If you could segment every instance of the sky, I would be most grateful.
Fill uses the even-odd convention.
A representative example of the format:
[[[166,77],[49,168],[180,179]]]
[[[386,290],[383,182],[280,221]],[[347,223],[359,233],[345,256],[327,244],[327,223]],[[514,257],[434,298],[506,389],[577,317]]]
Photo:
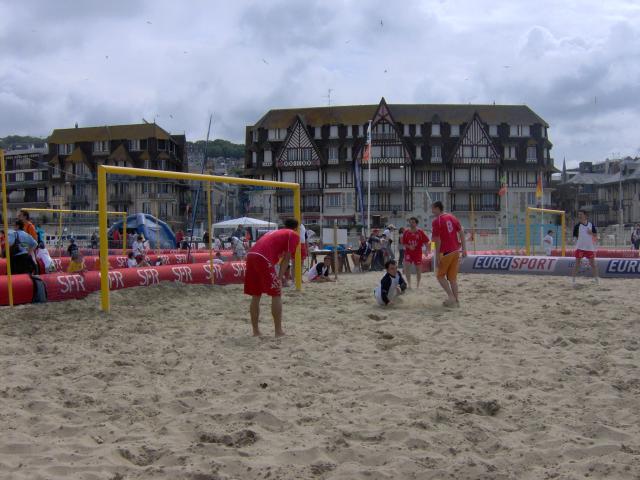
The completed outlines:
[[[565,157],[568,165],[626,155],[640,155],[640,0],[526,0],[406,0],[399,2],[384,0],[225,0],[0,0],[0,137],[11,134],[47,136],[55,128],[131,123],[154,120],[172,133],[185,133],[190,140],[205,138],[209,114],[213,114],[212,137],[244,143],[244,130],[271,108],[378,103],[383,95],[388,103],[478,103],[527,104],[550,124],[549,136],[558,168]]]

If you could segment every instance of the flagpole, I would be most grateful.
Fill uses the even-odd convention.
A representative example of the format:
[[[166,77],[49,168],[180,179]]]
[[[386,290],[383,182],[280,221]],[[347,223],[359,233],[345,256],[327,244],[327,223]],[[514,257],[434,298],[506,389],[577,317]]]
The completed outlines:
[[[370,119],[367,134],[367,146],[364,148],[368,148],[368,180],[367,203],[367,236],[371,236],[371,228],[370,230],[371,222],[371,202],[370,204],[371,196],[371,167],[372,159],[371,150],[371,146],[372,132],[371,131],[372,123]]]

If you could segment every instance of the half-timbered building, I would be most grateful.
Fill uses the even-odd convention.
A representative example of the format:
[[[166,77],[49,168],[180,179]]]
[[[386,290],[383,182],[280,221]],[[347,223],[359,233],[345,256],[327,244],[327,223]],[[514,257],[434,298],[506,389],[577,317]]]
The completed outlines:
[[[535,197],[537,176],[542,174],[544,186],[548,187],[553,169],[546,122],[525,105],[421,105],[387,104],[383,97],[378,105],[341,106],[270,110],[254,125],[246,127],[245,177],[295,182],[302,186],[303,222],[330,224],[336,219],[342,225],[363,224],[362,209],[366,212],[369,186],[372,224],[403,223],[406,217],[415,216],[425,222],[430,218],[430,202],[440,200],[468,225],[474,210],[477,228],[497,228],[507,223],[507,216],[523,215],[526,207],[540,203]],[[293,200],[289,191],[249,189],[247,193],[247,213],[264,219],[278,220],[293,214]],[[369,125],[371,124],[371,164],[361,163]],[[507,195],[498,196],[503,182],[507,187]],[[547,205],[550,190],[545,188]]]

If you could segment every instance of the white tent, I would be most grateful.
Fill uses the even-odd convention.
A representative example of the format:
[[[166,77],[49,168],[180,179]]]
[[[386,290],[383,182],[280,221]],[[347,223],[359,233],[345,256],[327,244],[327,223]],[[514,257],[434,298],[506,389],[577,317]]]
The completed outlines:
[[[249,217],[240,217],[240,218],[228,220],[220,222],[213,224],[213,227],[217,229],[220,228],[232,228],[236,227],[240,225],[247,227],[262,228],[277,228],[277,224],[275,223],[257,219]]]

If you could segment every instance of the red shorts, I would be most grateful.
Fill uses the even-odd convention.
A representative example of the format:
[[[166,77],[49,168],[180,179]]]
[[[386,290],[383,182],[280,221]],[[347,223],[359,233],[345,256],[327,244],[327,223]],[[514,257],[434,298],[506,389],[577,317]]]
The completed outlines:
[[[578,259],[586,258],[589,259],[594,259],[595,257],[595,252],[586,250],[577,249],[575,252],[575,258]]]
[[[405,255],[404,260],[405,263],[409,263],[417,265],[420,265],[422,262],[422,251],[418,254],[414,253],[409,255],[407,251],[405,251]]]
[[[278,276],[273,265],[263,256],[253,253],[249,253],[246,258],[246,267],[244,285],[244,293],[253,296],[258,296],[265,294],[274,297],[281,296],[281,286],[278,279]]]
[[[305,243],[302,243],[301,246],[301,259],[304,260],[306,259],[308,255],[308,251],[307,246]]]

